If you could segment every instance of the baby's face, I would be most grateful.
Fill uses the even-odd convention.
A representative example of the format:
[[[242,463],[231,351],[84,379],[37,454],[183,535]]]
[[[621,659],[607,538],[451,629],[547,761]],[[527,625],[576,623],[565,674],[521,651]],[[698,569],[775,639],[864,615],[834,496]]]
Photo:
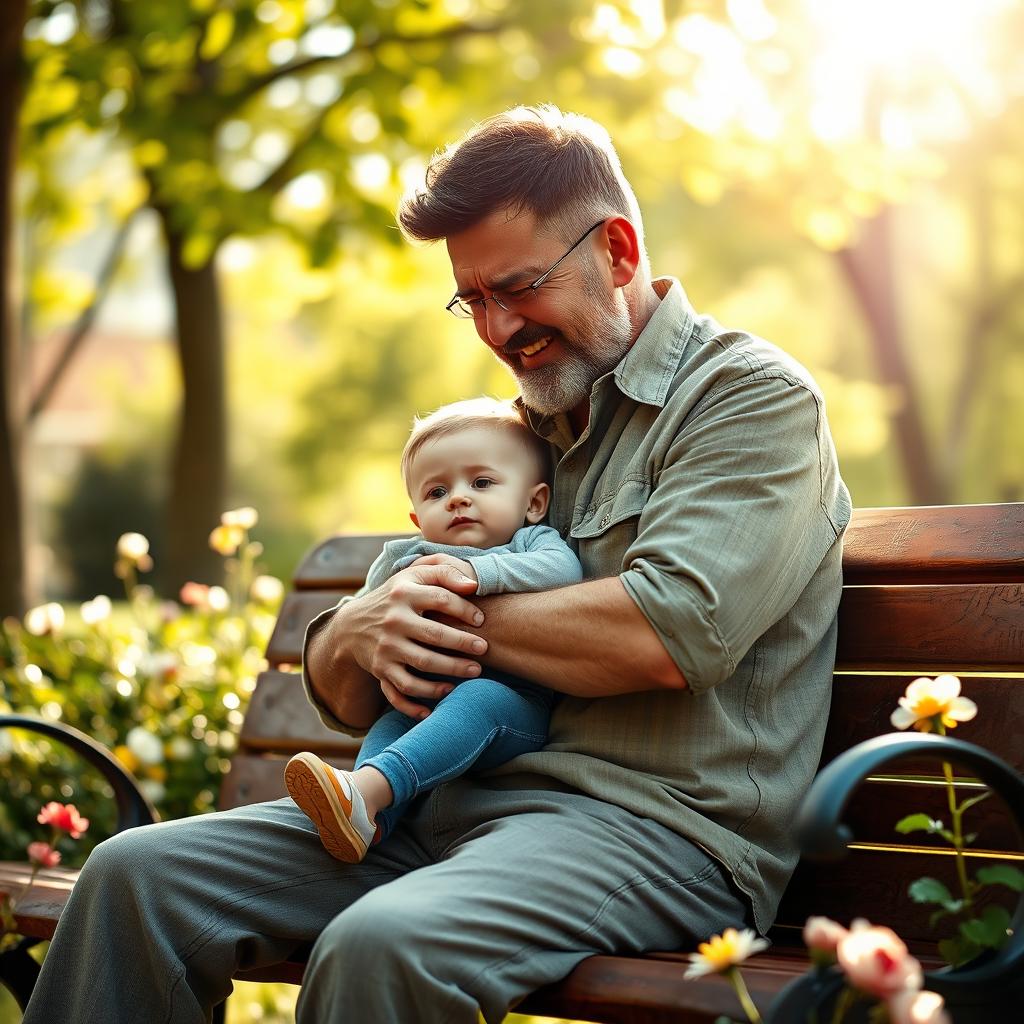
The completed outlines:
[[[547,485],[538,479],[535,461],[526,447],[509,429],[483,427],[467,427],[428,442],[416,454],[408,470],[408,485],[416,523],[425,539],[431,542],[487,548],[507,543],[516,531],[527,523],[539,523],[547,509]]]

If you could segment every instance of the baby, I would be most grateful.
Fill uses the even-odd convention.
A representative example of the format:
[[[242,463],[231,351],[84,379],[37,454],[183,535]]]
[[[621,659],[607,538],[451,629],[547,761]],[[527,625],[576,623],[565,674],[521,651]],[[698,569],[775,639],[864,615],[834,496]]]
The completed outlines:
[[[539,524],[546,514],[550,496],[547,447],[521,419],[511,404],[483,398],[453,403],[416,422],[402,456],[402,472],[413,507],[411,518],[423,536],[388,542],[368,573],[363,593],[380,585],[391,575],[425,557],[441,555],[477,583],[477,595],[546,590],[579,582],[583,575],[578,559],[554,529]],[[469,771],[492,767],[544,745],[554,693],[541,685],[491,672],[487,677],[449,680],[456,686],[439,701],[420,701],[433,711],[421,721],[391,708],[368,730],[353,772],[335,769],[310,752],[299,753],[286,765],[285,780],[290,795],[317,827],[324,847],[336,858],[351,864],[362,860],[371,842],[387,837],[413,797]]]

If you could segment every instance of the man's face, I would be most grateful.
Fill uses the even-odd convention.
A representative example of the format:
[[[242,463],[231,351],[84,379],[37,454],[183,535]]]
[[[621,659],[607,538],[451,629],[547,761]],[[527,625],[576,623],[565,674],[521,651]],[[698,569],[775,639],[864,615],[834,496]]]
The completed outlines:
[[[634,340],[622,289],[613,287],[606,266],[603,231],[599,228],[559,265],[543,285],[510,310],[504,310],[491,300],[484,304],[485,316],[474,321],[479,336],[516,377],[527,406],[542,414],[568,412],[588,402],[593,384],[619,362]],[[504,211],[499,211],[446,241],[460,298],[489,298],[494,290],[505,292],[524,287],[541,276],[563,255],[568,244],[554,234],[542,232],[533,213],[526,211],[510,221]]]
[[[507,543],[519,528],[542,519],[547,507],[548,485],[538,478],[539,469],[532,454],[510,429],[473,426],[464,428],[427,442],[415,455],[407,471],[407,483],[414,511],[413,519],[426,540],[437,543],[488,548]]]

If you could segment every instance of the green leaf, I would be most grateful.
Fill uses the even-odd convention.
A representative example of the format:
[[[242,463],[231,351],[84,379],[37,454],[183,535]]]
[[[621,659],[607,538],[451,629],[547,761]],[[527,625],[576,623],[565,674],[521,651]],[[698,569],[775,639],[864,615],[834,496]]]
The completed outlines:
[[[896,831],[902,834],[906,834],[915,831],[923,831],[934,833],[942,828],[942,822],[931,818],[925,813],[916,813],[903,818],[895,826]]]
[[[952,938],[941,940],[938,944],[938,950],[941,957],[952,966],[958,966],[968,962],[982,952],[982,947],[959,935]]]
[[[1019,893],[1024,891],[1024,872],[1009,865],[996,865],[980,869],[976,874],[977,880],[983,885],[1003,885]]]
[[[211,17],[200,49],[200,55],[203,60],[211,61],[218,57],[225,49],[231,40],[234,31],[235,19],[233,12],[225,9],[221,9]]]
[[[960,926],[960,933],[968,940],[986,948],[999,949],[1007,939],[1007,931],[1010,921],[1010,914],[1004,907],[990,906],[985,909],[981,917],[962,922]]]
[[[962,813],[991,796],[991,791],[985,791],[979,795],[964,801],[960,808],[960,812]]]
[[[908,894],[915,903],[938,903],[952,911],[951,905],[953,902],[951,894],[946,886],[938,880],[928,877],[923,877],[912,882],[908,889]]]
[[[958,913],[962,908],[963,904],[963,900],[953,900],[931,914],[929,918],[929,927],[933,929],[941,919],[950,915]]]

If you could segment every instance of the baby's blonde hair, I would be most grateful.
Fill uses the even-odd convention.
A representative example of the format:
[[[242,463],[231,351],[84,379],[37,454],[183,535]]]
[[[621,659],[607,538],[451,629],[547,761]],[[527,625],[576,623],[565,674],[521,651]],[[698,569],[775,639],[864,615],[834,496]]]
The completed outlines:
[[[508,431],[521,440],[535,460],[538,481],[546,481],[550,473],[550,455],[547,443],[535,434],[512,402],[484,396],[455,402],[443,406],[423,417],[414,417],[412,431],[401,455],[401,473],[408,489],[411,465],[415,457],[427,443],[465,429],[487,427]]]

